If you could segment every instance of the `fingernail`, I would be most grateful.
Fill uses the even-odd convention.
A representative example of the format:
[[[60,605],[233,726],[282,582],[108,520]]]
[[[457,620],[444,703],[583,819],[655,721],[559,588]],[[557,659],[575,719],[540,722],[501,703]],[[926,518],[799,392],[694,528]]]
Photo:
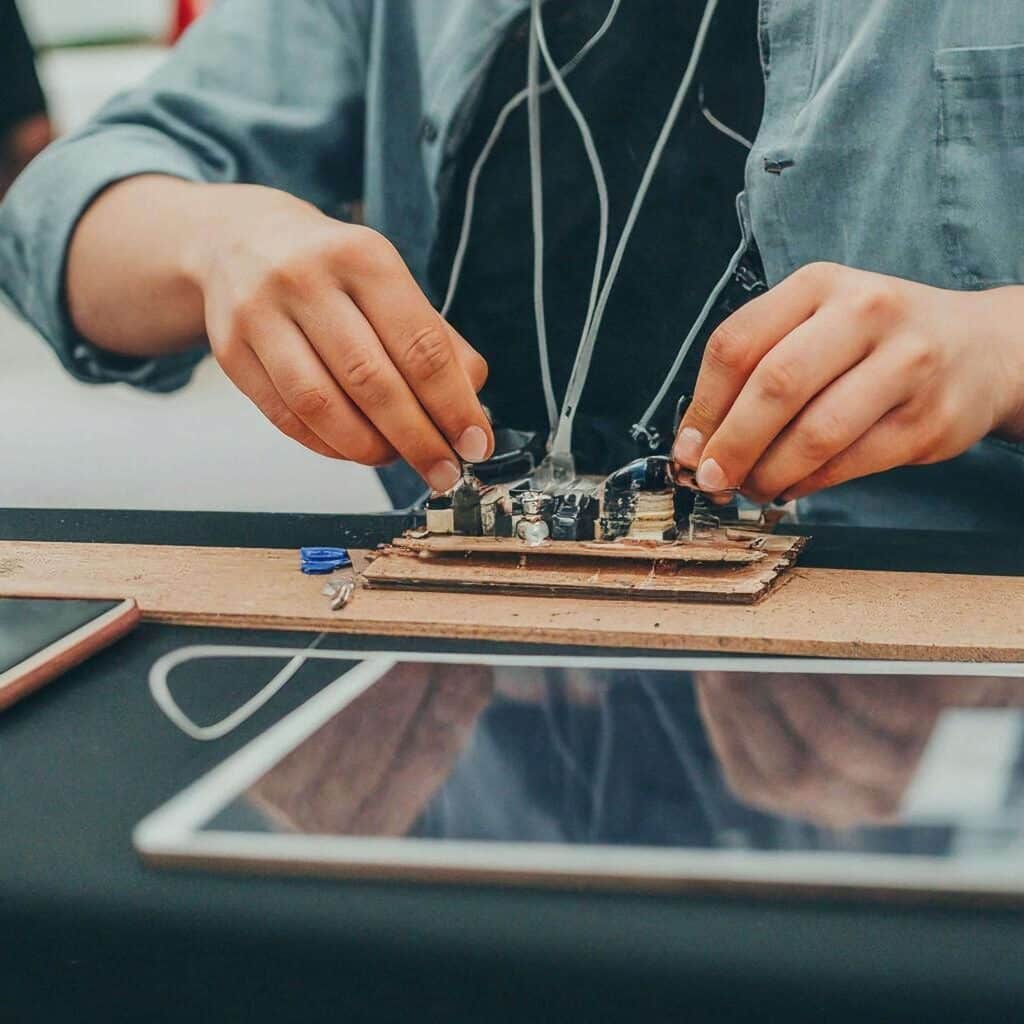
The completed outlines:
[[[444,461],[434,465],[425,476],[426,481],[434,491],[443,493],[452,489],[461,477],[461,470],[454,462]]]
[[[712,458],[708,458],[701,463],[696,476],[696,482],[701,489],[710,492],[720,492],[728,489],[729,484],[724,472],[718,463]]]
[[[704,444],[704,438],[701,432],[691,427],[685,427],[679,432],[673,451],[673,458],[679,463],[689,468],[697,467]]]
[[[455,444],[456,452],[465,460],[472,463],[483,461],[487,455],[489,444],[486,432],[478,426],[471,426],[462,433]]]

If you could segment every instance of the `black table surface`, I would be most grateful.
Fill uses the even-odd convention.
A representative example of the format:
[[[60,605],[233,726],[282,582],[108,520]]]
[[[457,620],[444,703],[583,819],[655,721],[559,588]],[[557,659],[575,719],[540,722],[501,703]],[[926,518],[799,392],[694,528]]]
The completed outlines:
[[[151,703],[145,675],[156,657],[183,644],[209,642],[304,643],[306,636],[144,625],[135,634],[0,717],[0,1021],[77,1020],[319,1021],[870,1020],[1014,1020],[1024,1013],[1024,916],[1007,910],[700,896],[660,896],[246,877],[152,870],[141,865],[131,847],[130,831],[140,819],[318,690],[331,676],[330,664],[312,663],[241,730],[214,744],[198,744],[179,733]],[[0,538],[286,547],[325,543],[372,544],[393,536],[401,517],[339,517],[237,514],[0,510]],[[804,565],[1024,575],[1024,545],[1019,537],[821,529],[817,530]],[[190,710],[206,721],[218,717],[251,692],[253,682],[227,672],[188,697]],[[375,641],[334,638],[336,646],[378,647]],[[430,644],[431,649],[482,650],[482,645]]]

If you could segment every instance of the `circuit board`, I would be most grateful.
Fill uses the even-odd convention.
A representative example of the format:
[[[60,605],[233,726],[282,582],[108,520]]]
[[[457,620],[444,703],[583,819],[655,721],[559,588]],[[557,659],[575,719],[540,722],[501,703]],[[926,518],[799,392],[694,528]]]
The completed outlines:
[[[620,597],[655,600],[755,603],[782,581],[807,539],[772,536],[763,516],[743,522],[732,505],[728,511],[675,484],[666,458],[646,458],[630,464],[602,481],[575,481],[542,491],[528,483],[484,486],[468,471],[452,492],[429,499],[422,528],[409,531],[376,553],[361,577],[366,587],[561,596]]]

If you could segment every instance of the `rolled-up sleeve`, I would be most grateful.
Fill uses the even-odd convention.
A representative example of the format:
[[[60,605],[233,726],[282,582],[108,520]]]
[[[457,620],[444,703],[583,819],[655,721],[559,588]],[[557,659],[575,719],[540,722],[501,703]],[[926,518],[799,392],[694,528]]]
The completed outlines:
[[[167,391],[186,383],[202,351],[153,359],[125,359],[94,347],[75,330],[67,311],[64,290],[66,252],[77,222],[93,200],[113,183],[138,175],[156,173],[198,182],[240,182],[269,185],[295,194],[334,214],[360,195],[366,63],[371,0],[219,0],[155,73],[141,85],[113,99],[86,127],[49,148],[24,172],[0,206],[0,286],[23,316],[46,337],[69,372],[87,382],[126,381],[151,390]]]

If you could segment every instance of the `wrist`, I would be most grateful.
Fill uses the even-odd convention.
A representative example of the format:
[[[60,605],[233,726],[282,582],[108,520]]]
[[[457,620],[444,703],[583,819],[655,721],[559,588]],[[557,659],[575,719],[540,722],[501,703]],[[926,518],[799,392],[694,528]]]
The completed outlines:
[[[1024,441],[1024,286],[1009,286],[996,289],[987,294],[993,304],[992,314],[996,328],[994,342],[1000,351],[996,365],[1003,382],[1003,395],[993,432],[999,436],[1014,441]]]
[[[177,249],[176,269],[182,280],[200,294],[204,294],[214,268],[220,260],[220,252],[229,234],[233,235],[232,222],[235,218],[234,207],[238,204],[233,194],[237,186],[227,185],[182,182],[181,186],[189,191],[182,197],[183,229]]]

